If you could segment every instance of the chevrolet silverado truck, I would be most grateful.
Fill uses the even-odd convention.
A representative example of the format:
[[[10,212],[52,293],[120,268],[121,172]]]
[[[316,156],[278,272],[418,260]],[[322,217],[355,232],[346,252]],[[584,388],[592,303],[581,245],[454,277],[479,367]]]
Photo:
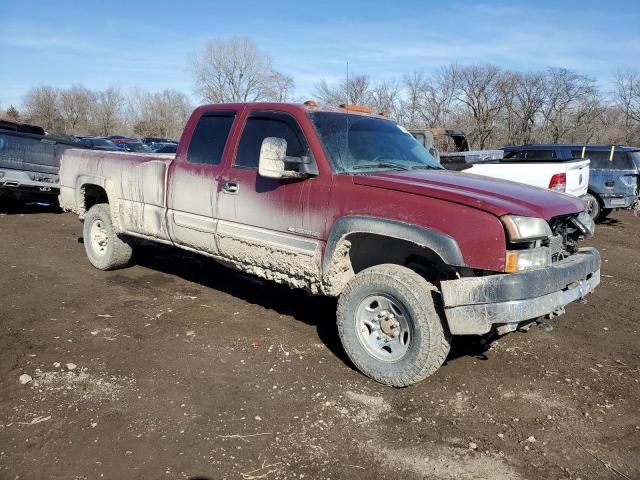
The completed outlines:
[[[532,323],[533,319],[562,313],[566,304],[585,298],[600,282],[600,256],[595,248],[579,248],[580,239],[593,233],[594,225],[581,200],[544,189],[446,170],[403,128],[387,118],[355,106],[321,107],[312,101],[301,104],[260,103],[207,105],[196,109],[187,124],[174,157],[127,153],[69,150],[62,157],[60,176],[60,205],[80,215],[83,225],[84,247],[90,262],[103,271],[128,266],[138,237],[201,253],[233,268],[315,294],[337,297],[337,328],[346,353],[360,371],[384,385],[406,386],[426,378],[441,366],[449,353],[451,335],[484,335],[496,330],[501,334]]]

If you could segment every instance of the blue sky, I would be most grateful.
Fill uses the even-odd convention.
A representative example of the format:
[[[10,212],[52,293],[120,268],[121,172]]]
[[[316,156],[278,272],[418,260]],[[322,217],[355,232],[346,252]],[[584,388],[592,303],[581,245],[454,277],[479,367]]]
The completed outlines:
[[[640,69],[640,1],[501,1],[497,2],[365,1],[183,1],[61,1],[0,0],[0,109],[12,104],[19,105],[25,92],[31,87],[44,84],[63,87],[78,83],[94,89],[115,85],[127,90],[134,87],[157,91],[167,88],[178,89],[196,100],[187,59],[211,38],[249,36],[255,39],[259,47],[270,52],[277,69],[295,76],[297,97],[309,97],[319,79],[334,80],[344,75],[346,60],[354,73],[369,73],[373,78],[392,79],[415,69],[427,71],[455,61],[459,63],[488,62],[513,69],[536,70],[553,66],[570,68],[592,76],[604,85],[617,68]]]

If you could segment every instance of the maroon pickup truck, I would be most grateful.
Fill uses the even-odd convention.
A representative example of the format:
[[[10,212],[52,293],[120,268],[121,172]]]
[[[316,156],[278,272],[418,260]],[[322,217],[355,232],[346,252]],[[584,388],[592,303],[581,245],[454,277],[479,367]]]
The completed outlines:
[[[600,257],[596,249],[577,247],[580,239],[593,233],[594,226],[581,200],[546,190],[443,169],[407,131],[390,120],[355,107],[325,108],[308,101],[305,105],[268,103],[209,105],[196,108],[185,129],[175,156],[146,154],[68,150],[61,159],[60,202],[63,208],[78,213],[84,222],[84,245],[91,264],[100,269],[114,269],[128,265],[137,238],[156,241],[208,255],[230,267],[316,294],[339,297],[337,316],[340,338],[349,357],[362,372],[385,385],[405,386],[426,378],[443,364],[449,351],[451,335],[484,335],[495,329],[501,334],[529,324],[536,318],[563,313],[565,305],[585,297],[600,283]]]

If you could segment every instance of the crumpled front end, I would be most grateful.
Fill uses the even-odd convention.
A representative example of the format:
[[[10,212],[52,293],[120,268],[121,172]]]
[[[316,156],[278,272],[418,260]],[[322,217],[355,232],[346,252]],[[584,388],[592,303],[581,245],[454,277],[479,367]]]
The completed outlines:
[[[600,269],[601,261],[599,253],[595,248],[578,248],[578,240],[583,236],[590,236],[593,232],[593,224],[585,213],[578,216],[572,215],[552,219],[549,223],[550,235],[545,239],[529,243],[520,243],[521,250],[511,250],[510,252],[534,252],[545,260],[539,267],[534,265],[514,273],[493,273],[442,281],[441,288],[445,313],[451,333],[455,335],[480,335],[488,333],[495,326],[501,326],[503,331],[513,330],[521,323],[545,316],[563,313],[565,306],[577,300],[583,299],[600,284]],[[518,243],[511,243],[508,248],[518,248]]]

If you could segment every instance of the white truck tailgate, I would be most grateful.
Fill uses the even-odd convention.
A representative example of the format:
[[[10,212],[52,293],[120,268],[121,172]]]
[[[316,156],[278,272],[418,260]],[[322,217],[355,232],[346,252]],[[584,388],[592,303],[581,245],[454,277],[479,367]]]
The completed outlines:
[[[565,163],[566,167],[566,193],[578,197],[586,194],[588,189],[590,165],[590,160],[586,159],[587,160],[577,160]]]

